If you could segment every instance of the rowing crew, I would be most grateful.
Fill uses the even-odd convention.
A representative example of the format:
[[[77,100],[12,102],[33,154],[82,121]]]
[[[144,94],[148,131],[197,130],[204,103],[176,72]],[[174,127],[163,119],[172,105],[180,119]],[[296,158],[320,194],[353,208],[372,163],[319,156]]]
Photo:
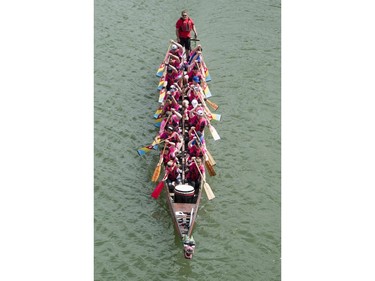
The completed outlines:
[[[201,180],[201,174],[205,176],[205,171],[203,159],[207,154],[206,144],[203,130],[207,122],[203,114],[203,109],[197,104],[196,108],[188,109],[188,107],[180,106],[179,110],[173,109],[165,114],[168,116],[163,121],[159,133],[155,139],[158,142],[164,142],[164,149],[160,156],[160,162],[164,164],[166,173],[164,177],[171,193],[175,186],[186,182],[193,186],[197,195]],[[183,104],[188,105],[188,101],[184,100]]]

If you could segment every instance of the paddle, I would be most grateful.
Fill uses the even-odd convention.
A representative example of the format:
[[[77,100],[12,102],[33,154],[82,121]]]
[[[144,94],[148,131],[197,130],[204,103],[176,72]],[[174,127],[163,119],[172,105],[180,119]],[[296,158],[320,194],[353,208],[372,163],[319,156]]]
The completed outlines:
[[[215,112],[219,107],[217,104],[208,99],[206,99],[206,103],[212,107]]]
[[[221,114],[212,113],[208,107],[207,106],[204,100],[205,99],[202,99],[199,95],[199,100],[200,100],[205,110],[205,112],[207,116],[208,119],[209,117],[209,120],[214,119],[212,120],[220,121],[221,119]]]
[[[217,121],[220,121],[221,119],[221,114],[217,114],[211,113],[210,109],[207,107],[206,102],[210,101],[206,98],[203,98],[201,93],[200,91],[196,91],[193,87],[193,90],[196,94],[201,102],[203,106],[206,111],[206,114],[209,119],[213,119]]]
[[[211,134],[215,141],[220,139],[220,137],[215,128],[213,127],[215,126],[212,126],[209,120],[209,119],[205,113],[206,121],[207,119],[209,129]]]
[[[205,160],[205,165],[209,173],[209,174],[211,177],[216,175],[216,173],[211,163],[210,162],[210,161]]]
[[[221,119],[221,114],[219,114],[211,113],[211,114],[213,120],[220,121]]]
[[[150,144],[152,145],[142,147],[141,149],[140,147],[137,151],[140,156],[144,155],[148,152],[154,149],[155,151],[158,147],[158,145],[156,144]]]
[[[203,55],[202,54],[201,59],[203,66],[204,69],[202,70],[206,69],[205,74],[205,78],[206,82],[208,82],[212,80],[207,67],[204,61]]]
[[[140,156],[144,155],[148,152],[152,150],[157,150],[158,148],[158,144],[159,144],[165,141],[166,140],[159,140],[161,139],[157,136],[151,145],[145,146],[138,149],[137,151]]]
[[[157,71],[156,76],[158,77],[162,77],[164,70],[164,65],[165,67],[164,63],[168,56],[170,47],[171,45],[171,43],[170,43],[167,50],[166,55],[163,61],[160,65]]]
[[[162,88],[159,92],[159,97],[158,102],[161,103],[164,101],[166,93],[166,88]]]
[[[157,89],[158,90],[160,91],[161,90],[165,87],[166,87],[168,82],[165,80],[165,76],[166,76],[164,72],[163,73],[159,81],[159,83]]]
[[[165,127],[169,120],[172,115],[173,114],[170,114],[165,121],[165,122],[163,121],[161,122],[160,127],[159,133],[162,133],[164,131]]]
[[[155,121],[154,126],[160,128],[161,126],[161,124],[164,118],[162,117],[158,118],[154,121],[154,123]]]
[[[211,134],[215,141],[220,140],[220,136],[219,135],[214,127],[214,125],[213,127],[209,121],[208,122],[208,126]]]
[[[164,182],[166,179],[168,175],[167,173],[166,173],[162,180],[158,183],[151,195],[153,198],[157,199],[159,196],[164,186]]]
[[[205,180],[205,179],[202,174],[195,159],[194,160],[194,161],[199,173],[200,173],[201,177],[201,179],[202,179],[204,183],[204,187],[208,200],[211,200],[215,198],[215,196],[210,186]]]
[[[211,101],[210,102],[207,98],[211,97],[212,95],[208,87],[208,86],[205,73],[204,72],[201,68],[200,63],[196,63],[201,74],[202,74],[203,82],[203,86],[202,88],[204,93],[206,97],[207,103],[215,110],[217,110],[219,106],[215,103]]]
[[[210,162],[212,165],[212,166],[216,165],[216,162],[209,151],[206,149],[206,153]]]
[[[156,111],[154,115],[154,118],[157,119],[161,117],[162,116],[160,116],[163,110],[163,109],[159,107]]]
[[[155,169],[153,174],[152,179],[152,180],[150,181],[155,182],[158,180],[160,174],[161,168],[161,161],[159,161]]]
[[[155,188],[151,195],[153,198],[157,199],[159,196],[164,186],[164,181],[160,181],[156,187]]]
[[[213,167],[213,161],[214,161],[212,157],[209,153],[207,149],[206,148],[205,159],[205,165],[207,169],[210,176],[215,176],[216,174],[216,173]],[[202,151],[203,153],[203,149],[200,143],[196,140],[198,144]],[[198,140],[199,138],[199,137],[194,129],[194,133],[196,134],[197,138]],[[211,156],[212,160],[210,158]]]
[[[216,163],[212,156],[208,150],[206,146],[205,149],[205,153],[203,152],[202,143],[199,142],[201,141],[197,141],[198,144],[202,151],[205,155],[207,160],[205,161],[209,161],[210,164],[213,170],[213,167],[212,166],[216,165]],[[198,139],[200,140],[198,135],[196,131],[195,130],[194,128],[193,130],[197,138]],[[214,173],[215,175],[217,174],[215,173]]]
[[[156,182],[158,180],[161,170],[161,165],[163,160],[163,156],[167,145],[165,144],[161,155],[160,158],[160,159],[154,171],[151,182]]]

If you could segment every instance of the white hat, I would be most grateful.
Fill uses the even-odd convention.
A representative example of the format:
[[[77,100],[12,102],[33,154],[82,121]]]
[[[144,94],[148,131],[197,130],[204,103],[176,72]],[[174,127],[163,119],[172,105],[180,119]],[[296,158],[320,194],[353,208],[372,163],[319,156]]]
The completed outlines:
[[[203,114],[203,110],[199,109],[197,112],[197,115],[202,116]]]
[[[198,103],[196,99],[193,99],[191,103],[195,109],[197,107]]]
[[[173,44],[171,47],[171,50],[177,50],[178,46],[177,48],[177,45]]]

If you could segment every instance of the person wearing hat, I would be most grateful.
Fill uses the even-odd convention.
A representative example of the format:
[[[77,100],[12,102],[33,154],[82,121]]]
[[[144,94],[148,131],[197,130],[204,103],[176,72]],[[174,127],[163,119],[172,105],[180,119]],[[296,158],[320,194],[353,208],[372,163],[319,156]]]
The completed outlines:
[[[193,108],[195,109],[198,105],[198,101],[195,99],[193,99],[191,103]]]
[[[192,81],[194,84],[194,86],[198,86],[195,84],[199,84],[201,80],[199,76],[196,75],[192,77]]]
[[[200,77],[198,76],[194,76],[193,75],[191,83],[190,81],[188,85],[191,88],[195,89],[197,91],[201,91],[202,89],[200,85],[201,81]]]
[[[204,134],[204,130],[205,128],[208,124],[208,122],[205,116],[204,117],[204,112],[203,108],[196,110],[197,117],[198,115],[197,123],[195,124],[196,130],[196,132],[200,132],[200,133]]]
[[[198,121],[198,117],[197,110],[202,108],[194,98],[192,102],[193,107],[190,111],[189,109],[189,123],[190,127],[194,126],[196,125]],[[200,112],[201,114],[201,111]]]
[[[190,102],[192,102],[195,98],[195,100],[200,101],[201,99],[201,92],[202,90],[199,84],[199,77],[195,76],[193,78],[193,83],[189,83],[188,89],[186,94]]]
[[[172,39],[170,41],[171,45],[172,44],[169,50],[169,54],[175,55],[179,57],[181,62],[182,62],[183,52],[184,54],[183,46],[180,44],[176,42]]]
[[[169,53],[168,56],[169,57],[167,61],[165,61],[165,66],[172,65],[177,69],[181,69],[182,61],[178,55],[175,55],[171,53]]]
[[[191,48],[191,36],[190,34],[192,30],[194,33],[195,39],[196,39],[198,35],[195,26],[194,22],[188,15],[188,11],[184,9],[181,13],[181,17],[177,20],[176,25],[176,34],[177,40],[181,45],[185,47],[187,58],[187,62],[189,59]]]
[[[170,86],[170,90],[169,91],[171,96],[173,96],[176,101],[180,101],[181,97],[181,92],[179,91],[179,87],[176,87],[177,83],[174,83],[174,84]]]
[[[191,112],[189,118],[190,121],[189,122],[190,126],[194,126],[196,132],[201,132],[203,135],[204,133],[204,129],[208,124],[207,120],[205,116],[204,110],[200,105],[193,110]]]

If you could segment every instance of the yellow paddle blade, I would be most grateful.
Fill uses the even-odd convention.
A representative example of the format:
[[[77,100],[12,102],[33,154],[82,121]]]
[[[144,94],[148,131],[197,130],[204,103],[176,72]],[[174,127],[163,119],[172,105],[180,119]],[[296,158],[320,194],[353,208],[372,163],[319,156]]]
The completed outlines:
[[[212,137],[213,137],[215,141],[220,139],[220,137],[215,128],[211,125],[210,124],[209,129],[210,130]]]
[[[216,162],[209,151],[207,149],[206,153],[208,157],[208,160],[212,166],[216,165]]]
[[[161,165],[158,164],[155,169],[152,177],[152,182],[157,182],[158,179],[161,171]]]
[[[211,200],[215,198],[215,196],[211,188],[207,182],[205,182],[204,185],[204,187],[208,200]]]

